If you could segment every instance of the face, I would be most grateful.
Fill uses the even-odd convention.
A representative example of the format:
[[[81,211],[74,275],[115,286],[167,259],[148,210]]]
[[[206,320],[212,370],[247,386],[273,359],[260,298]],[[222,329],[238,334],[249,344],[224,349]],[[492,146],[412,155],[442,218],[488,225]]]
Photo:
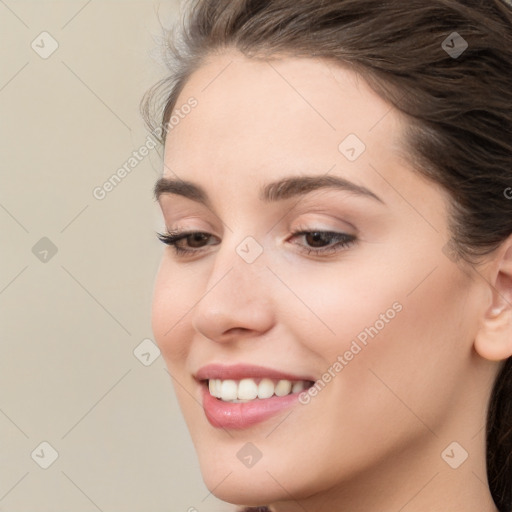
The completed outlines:
[[[383,468],[401,454],[440,453],[449,442],[474,363],[470,344],[476,327],[473,312],[479,299],[469,278],[442,250],[449,238],[446,193],[411,168],[403,146],[405,121],[351,71],[319,60],[287,58],[265,62],[226,52],[213,58],[194,73],[177,100],[175,121],[166,139],[164,179],[159,200],[168,231],[201,233],[179,239],[177,247],[191,252],[177,254],[175,246],[166,246],[155,285],[152,322],[155,336],[171,374],[178,399],[197,451],[205,483],[222,500],[237,503],[266,503],[328,492],[371,468]],[[201,189],[173,185],[170,180],[190,182]],[[192,101],[195,108],[182,108]]]

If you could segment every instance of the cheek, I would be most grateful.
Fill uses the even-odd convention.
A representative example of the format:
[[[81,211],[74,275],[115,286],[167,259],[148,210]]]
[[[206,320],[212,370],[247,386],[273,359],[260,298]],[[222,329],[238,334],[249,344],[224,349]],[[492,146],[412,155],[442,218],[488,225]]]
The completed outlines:
[[[189,315],[197,299],[193,292],[193,282],[189,277],[185,278],[186,273],[178,271],[167,262],[164,257],[156,278],[153,295],[151,320],[153,332],[157,343],[167,364],[170,365],[182,361],[188,353],[190,336],[186,335],[189,324]]]
[[[470,363],[473,331],[469,302],[470,284],[456,268],[445,259],[433,259],[409,263],[393,273],[379,264],[367,266],[364,273],[360,270],[347,271],[348,264],[337,272],[329,269],[307,273],[308,279],[293,278],[291,273],[287,282],[308,307],[296,300],[288,301],[286,309],[281,309],[282,318],[298,318],[301,311],[302,317],[295,324],[287,323],[293,330],[293,338],[300,341],[309,353],[323,384],[319,385],[318,401],[331,400],[344,406],[332,411],[336,420],[357,427],[354,417],[371,419],[377,427],[380,418],[385,417],[392,423],[396,417],[403,422],[404,413],[410,420],[403,423],[413,430],[422,426],[406,407],[418,407],[427,423],[436,424],[456,397]],[[348,410],[353,420],[346,416]]]
[[[441,266],[417,288],[410,284],[415,282],[407,277],[391,286],[392,292],[380,292],[376,289],[371,301],[357,303],[364,295],[355,296],[352,304],[343,299],[346,308],[346,322],[341,319],[334,325],[341,344],[331,348],[329,361],[335,360],[337,354],[343,354],[347,362],[332,390],[336,402],[345,404],[344,410],[371,421],[365,422],[366,434],[377,439],[394,431],[398,443],[401,435],[411,437],[427,433],[426,425],[435,432],[449,413],[449,408],[456,403],[471,361],[472,333],[470,323],[463,319],[470,314],[464,303],[468,292],[454,270],[447,265]],[[401,306],[391,312],[387,309],[393,304]],[[353,434],[357,435],[357,422],[352,422],[355,428]]]
[[[281,269],[280,274],[289,289],[287,295],[283,291],[277,306],[279,310],[278,316],[286,326],[294,332],[293,338],[306,346],[309,351],[315,353],[322,365],[335,362],[338,356],[349,350],[354,340],[358,340],[361,345],[377,332],[385,332],[401,313],[399,285],[396,281],[387,282],[385,273],[380,274],[379,280],[369,272],[362,272],[355,262],[347,261],[336,267],[329,265],[313,267],[312,265],[293,270]],[[373,274],[379,275],[379,270],[373,270]],[[315,370],[322,371],[322,367]]]

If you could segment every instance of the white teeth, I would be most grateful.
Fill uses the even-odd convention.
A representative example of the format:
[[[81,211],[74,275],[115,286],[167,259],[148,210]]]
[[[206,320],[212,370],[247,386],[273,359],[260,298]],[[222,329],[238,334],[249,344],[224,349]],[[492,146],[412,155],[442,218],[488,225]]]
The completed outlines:
[[[265,378],[260,381],[260,382],[258,386],[258,398],[262,399],[269,398],[274,394],[274,384],[272,380]]]
[[[213,396],[227,402],[237,403],[241,403],[257,399],[266,399],[272,397],[274,394],[279,397],[302,391],[308,387],[306,381],[296,381],[282,380],[276,381],[266,378],[261,379],[258,384],[253,378],[246,378],[239,381],[229,379],[225,380],[215,379],[210,379],[208,382],[209,393]]]
[[[250,400],[255,399],[258,395],[258,386],[253,379],[245,378],[247,379],[243,379],[239,382],[238,389],[238,399],[246,400]],[[224,393],[221,398],[224,400]]]
[[[210,379],[208,382],[209,391],[212,396],[219,398],[220,394],[220,393],[217,392],[217,380],[215,379]]]
[[[222,381],[218,379],[210,379],[208,382],[209,390],[210,394],[215,397],[217,398],[221,398],[222,394],[222,390],[221,389],[222,385]]]
[[[237,383],[233,380],[225,380],[221,382],[221,392],[220,394],[223,400],[232,400],[237,399],[237,392],[238,388]]]
[[[279,396],[284,396],[290,393],[292,386],[291,382],[288,380],[280,380],[277,384],[275,388],[275,392],[276,396],[281,397]]]

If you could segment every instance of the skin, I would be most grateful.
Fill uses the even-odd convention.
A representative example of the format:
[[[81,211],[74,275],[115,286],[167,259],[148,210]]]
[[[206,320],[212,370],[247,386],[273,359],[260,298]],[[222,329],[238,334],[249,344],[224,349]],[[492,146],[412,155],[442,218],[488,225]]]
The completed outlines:
[[[491,387],[503,359],[511,355],[512,249],[510,240],[474,270],[449,258],[443,248],[449,239],[448,216],[449,196],[436,184],[426,180],[407,163],[403,132],[407,122],[350,70],[319,60],[287,57],[270,61],[248,59],[232,50],[210,58],[190,77],[177,102],[176,109],[194,95],[199,105],[169,132],[166,142],[164,175],[200,183],[210,197],[211,207],[175,194],[163,194],[159,200],[167,229],[197,230],[213,235],[193,256],[177,257],[173,247],[166,247],[155,284],[152,321],[155,337],[174,381],[176,394],[197,451],[203,477],[208,488],[220,499],[240,505],[270,505],[274,512],[312,511],[380,512],[449,510],[453,512],[496,512],[487,484],[485,465],[485,413]],[[205,416],[194,372],[208,363],[249,363],[320,379],[355,338],[397,302],[403,309],[306,405],[298,404],[249,429],[228,431],[210,426]],[[266,204],[258,198],[259,188],[283,176],[304,175],[337,175],[372,190],[383,202],[337,189],[320,189],[301,197]],[[358,236],[354,244],[326,256],[309,255],[302,249],[311,247],[311,238],[290,235],[298,229],[334,231]],[[352,132],[367,146],[357,160],[350,162],[337,147]],[[248,235],[258,241],[264,253],[249,265],[235,250]],[[457,469],[450,467],[440,454],[455,440],[469,455]],[[261,451],[263,457],[249,469],[235,455],[249,441]],[[461,459],[463,452],[456,447],[453,458]]]

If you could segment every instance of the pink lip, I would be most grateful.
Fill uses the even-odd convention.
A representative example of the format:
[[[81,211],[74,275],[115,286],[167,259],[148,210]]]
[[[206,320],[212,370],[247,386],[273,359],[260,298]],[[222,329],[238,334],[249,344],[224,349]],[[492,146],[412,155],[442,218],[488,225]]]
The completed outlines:
[[[298,402],[299,392],[280,397],[274,396],[267,399],[258,399],[244,403],[235,403],[225,402],[210,395],[207,384],[203,382],[201,388],[203,408],[207,419],[211,425],[217,428],[238,429],[243,429],[265,420]],[[306,381],[315,381],[309,376],[298,376],[259,366],[240,364],[228,366],[217,364],[211,364],[201,368],[194,376],[198,381],[204,381],[208,379],[227,379],[240,380],[244,378],[252,378],[256,379],[267,378],[275,380]]]
[[[315,381],[316,379],[309,376],[299,376],[259,366],[242,364],[230,365],[210,364],[200,368],[195,375],[196,380],[218,379],[223,380],[229,379],[238,380],[245,378],[267,378],[277,380],[284,380],[297,381],[301,380],[308,381]]]
[[[202,384],[202,402],[204,411],[207,419],[211,425],[217,428],[238,429],[243,429],[263,421],[280,412],[298,401],[299,392],[280,397],[274,396],[267,399],[258,399],[244,403],[234,403],[224,402],[211,395],[206,385]]]

